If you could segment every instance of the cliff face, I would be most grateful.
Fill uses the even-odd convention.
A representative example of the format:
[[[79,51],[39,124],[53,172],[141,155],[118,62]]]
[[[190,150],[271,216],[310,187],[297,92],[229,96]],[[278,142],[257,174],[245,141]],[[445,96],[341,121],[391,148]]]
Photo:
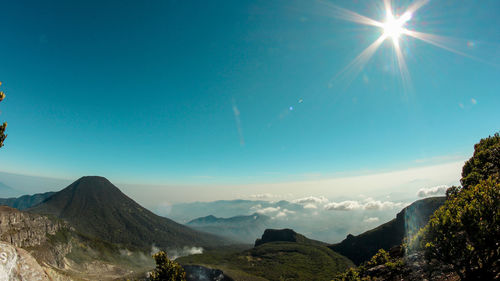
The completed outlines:
[[[51,221],[50,219],[44,216],[24,212],[5,206],[0,206],[0,241],[4,241],[17,247],[29,247],[38,246],[47,241],[47,234],[54,235],[59,230],[64,227],[68,227],[64,223]]]

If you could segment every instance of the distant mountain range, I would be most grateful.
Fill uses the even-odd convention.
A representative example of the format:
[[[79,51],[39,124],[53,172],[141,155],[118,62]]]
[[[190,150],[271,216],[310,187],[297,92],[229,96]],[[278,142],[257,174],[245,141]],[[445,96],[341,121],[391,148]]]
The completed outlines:
[[[279,201],[249,200],[224,200],[209,202],[196,202],[165,205],[158,209],[153,209],[158,214],[197,229],[216,234],[220,234],[232,237],[239,235],[238,231],[234,232],[230,229],[232,224],[238,227],[238,223],[229,221],[211,221],[216,225],[210,226],[210,221],[203,222],[202,229],[190,223],[194,220],[212,215],[216,218],[251,217],[255,213],[269,217],[264,226],[258,220],[254,226],[259,231],[252,231],[247,236],[244,232],[237,240],[247,243],[253,243],[262,233],[267,228],[279,229],[290,228],[313,239],[334,243],[342,241],[348,233],[358,234],[368,230],[380,224],[379,222],[386,222],[394,218],[397,213],[403,207],[394,207],[378,209],[367,209],[347,211],[325,210],[325,202],[310,202],[311,198],[307,198],[306,202],[297,202],[283,200]],[[227,233],[222,233],[221,223],[229,227]],[[368,218],[374,219],[366,222]]]
[[[42,202],[49,197],[56,193],[57,192],[48,192],[44,193],[40,193],[32,195],[25,195],[15,198],[0,198],[0,205],[3,205],[18,209],[19,210],[25,210],[30,208]]]
[[[271,223],[271,218],[265,215],[255,213],[248,216],[236,216],[228,218],[219,218],[212,215],[195,219],[187,223],[186,225],[197,230],[214,234],[221,236],[227,237],[235,241],[246,243],[253,243],[257,237],[259,237],[266,228],[270,227]]]
[[[124,194],[115,186],[104,177],[88,176],[79,179],[64,189],[54,194],[41,203],[28,210],[29,212],[53,216],[65,220],[79,232],[114,243],[150,249],[154,246],[165,249],[188,246],[207,247],[216,247],[228,243],[223,239],[214,235],[196,231],[166,218],[156,215],[144,208]]]
[[[444,204],[446,197],[431,197],[425,199],[419,200],[410,205],[397,214],[396,218],[373,229],[356,236],[349,234],[346,239],[339,243],[331,246],[329,248],[351,259],[354,263],[359,264],[370,259],[380,249],[390,250],[390,248],[401,244],[408,233],[415,233],[428,222],[430,217],[438,208]]]

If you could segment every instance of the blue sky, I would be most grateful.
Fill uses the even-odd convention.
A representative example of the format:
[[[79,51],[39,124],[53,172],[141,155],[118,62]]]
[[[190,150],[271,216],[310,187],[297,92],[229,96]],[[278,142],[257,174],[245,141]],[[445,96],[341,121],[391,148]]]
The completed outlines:
[[[411,89],[405,91],[395,64],[391,42],[385,42],[354,80],[332,79],[382,33],[379,28],[351,23],[337,18],[326,3],[301,1],[3,1],[1,7],[0,79],[7,98],[0,104],[1,120],[8,121],[8,137],[0,153],[0,171],[22,174],[72,179],[91,174],[103,175],[119,182],[160,184],[251,184],[298,180],[302,175],[325,176],[362,171],[389,171],[467,159],[472,154],[474,142],[499,130],[500,110],[500,35],[500,1],[431,1],[416,13],[408,25],[417,30],[451,37],[449,46],[472,57],[463,56],[411,38],[401,38],[411,81]],[[330,1],[336,5],[382,21],[381,4],[370,1]],[[406,7],[408,3],[395,1],[393,5]]]

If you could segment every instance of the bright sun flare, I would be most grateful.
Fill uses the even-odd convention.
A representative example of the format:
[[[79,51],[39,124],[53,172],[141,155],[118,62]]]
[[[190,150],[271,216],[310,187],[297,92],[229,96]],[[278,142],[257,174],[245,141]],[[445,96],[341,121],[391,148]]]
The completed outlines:
[[[401,16],[394,15],[394,10],[391,5],[392,0],[383,0],[386,18],[384,22],[380,22],[349,10],[337,7],[331,3],[329,7],[333,8],[334,15],[340,19],[354,22],[365,25],[373,26],[381,29],[382,33],[378,38],[367,47],[343,69],[338,73],[334,79],[353,77],[360,72],[373,55],[385,40],[391,40],[393,44],[395,56],[404,87],[408,89],[410,85],[410,75],[405,60],[404,53],[406,49],[401,47],[399,42],[405,40],[401,37],[411,37],[463,56],[472,57],[467,54],[448,46],[450,39],[442,36],[417,31],[410,27],[406,26],[413,16],[421,8],[430,2],[430,0],[414,0],[407,8]]]
[[[408,12],[404,14],[401,17],[396,19],[391,13],[388,13],[387,18],[385,22],[382,27],[384,32],[384,37],[387,38],[391,38],[395,44],[399,38],[401,34],[405,33],[405,30],[403,26],[411,19],[412,15],[412,14]]]

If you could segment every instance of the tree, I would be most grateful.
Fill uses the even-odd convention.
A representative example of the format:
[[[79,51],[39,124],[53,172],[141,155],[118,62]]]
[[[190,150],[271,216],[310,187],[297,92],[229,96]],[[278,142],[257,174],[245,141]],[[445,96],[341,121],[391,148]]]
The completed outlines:
[[[500,244],[498,239],[500,235],[500,184],[497,178],[491,177],[487,180],[482,180],[476,185],[461,189],[457,192],[450,193],[449,197],[443,206],[435,212],[426,227],[421,230],[418,239],[425,252],[426,259],[430,262],[435,260],[452,266],[454,271],[459,275],[462,280],[500,280]]]
[[[490,176],[498,179],[500,176],[500,136],[498,132],[492,136],[481,140],[474,147],[474,154],[463,166],[461,183],[463,187],[475,186],[482,180],[487,180]]]
[[[167,255],[164,251],[160,251],[152,256],[154,257],[156,264],[156,268],[150,273],[149,277],[151,281],[186,281],[186,275],[184,269],[177,263],[169,259]]]
[[[7,127],[7,123],[5,121],[4,123],[0,125],[0,149],[3,145],[3,143],[5,139],[7,136],[5,133],[6,127]],[[5,97],[5,96],[4,92],[0,91],[0,103]],[[0,81],[0,87],[2,83]]]

